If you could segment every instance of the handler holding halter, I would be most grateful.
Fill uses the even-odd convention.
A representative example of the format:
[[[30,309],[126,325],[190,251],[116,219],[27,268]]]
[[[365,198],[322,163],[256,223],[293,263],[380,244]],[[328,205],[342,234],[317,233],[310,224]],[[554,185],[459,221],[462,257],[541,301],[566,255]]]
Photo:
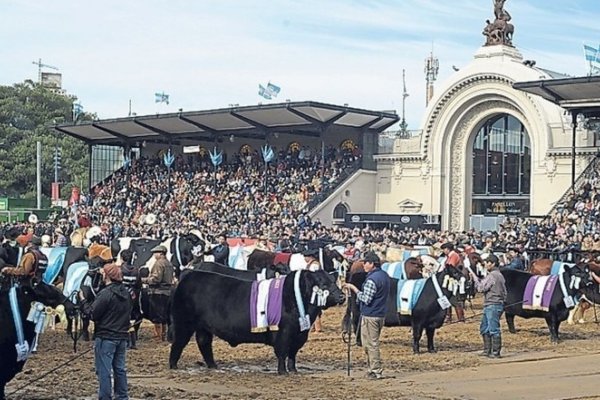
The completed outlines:
[[[381,262],[378,256],[373,252],[367,252],[364,258],[364,269],[367,274],[366,280],[360,292],[357,287],[350,283],[346,283],[342,286],[356,293],[357,300],[360,304],[361,320],[360,326],[362,343],[365,347],[365,352],[367,356],[368,371],[367,377],[371,379],[381,379],[383,370],[381,361],[379,345],[379,340],[385,319],[387,298],[390,290],[390,281],[386,272],[380,269]]]

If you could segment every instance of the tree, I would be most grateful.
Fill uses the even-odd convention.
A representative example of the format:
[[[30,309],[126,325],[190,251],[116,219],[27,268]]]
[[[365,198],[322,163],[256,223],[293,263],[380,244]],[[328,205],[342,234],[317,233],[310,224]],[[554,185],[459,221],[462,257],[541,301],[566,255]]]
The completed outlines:
[[[31,81],[26,81],[12,86],[0,86],[0,159],[0,196],[34,198],[36,191],[36,141],[42,142],[42,193],[49,197],[51,190],[51,184],[54,180],[54,156],[55,146],[60,146],[62,151],[62,166],[59,177],[65,187],[64,195],[71,185],[88,184],[88,152],[84,143],[66,135],[56,132],[50,127],[54,124],[73,120],[72,111],[75,97],[58,94]],[[77,119],[93,119],[93,115],[83,115]]]

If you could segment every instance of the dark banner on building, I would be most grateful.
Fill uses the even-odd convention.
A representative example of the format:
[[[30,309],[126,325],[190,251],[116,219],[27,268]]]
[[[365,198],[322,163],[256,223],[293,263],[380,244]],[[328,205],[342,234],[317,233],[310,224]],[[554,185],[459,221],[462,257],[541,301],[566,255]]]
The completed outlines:
[[[477,215],[500,215],[523,216],[529,216],[530,210],[530,203],[529,199],[514,199],[510,200],[502,199],[475,199],[473,202],[473,207],[472,214]]]
[[[404,229],[408,228],[417,229],[430,229],[441,230],[441,216],[436,215],[392,214],[349,213],[345,217],[345,225],[349,227],[363,227],[368,226],[372,228],[382,228],[384,227],[396,229]]]

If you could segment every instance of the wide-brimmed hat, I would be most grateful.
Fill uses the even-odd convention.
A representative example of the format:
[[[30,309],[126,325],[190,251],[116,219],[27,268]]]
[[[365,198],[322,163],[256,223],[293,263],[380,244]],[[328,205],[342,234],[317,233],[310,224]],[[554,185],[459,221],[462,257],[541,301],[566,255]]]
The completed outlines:
[[[166,247],[162,245],[159,245],[151,249],[151,253],[162,253],[166,254],[167,253],[167,249]]]

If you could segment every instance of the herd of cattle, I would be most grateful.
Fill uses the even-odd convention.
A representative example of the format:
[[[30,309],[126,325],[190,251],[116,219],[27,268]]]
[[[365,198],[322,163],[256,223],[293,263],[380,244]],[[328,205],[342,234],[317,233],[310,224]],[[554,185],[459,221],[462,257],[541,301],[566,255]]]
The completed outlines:
[[[169,363],[170,368],[176,368],[183,350],[193,335],[208,368],[216,368],[212,345],[215,335],[234,346],[244,343],[264,343],[274,348],[280,374],[296,371],[296,355],[307,340],[311,325],[324,309],[345,303],[346,297],[340,289],[340,281],[344,279],[360,287],[367,277],[359,260],[347,268],[339,248],[324,246],[319,251],[322,270],[310,272],[303,268],[300,255],[280,257],[276,254],[256,249],[243,258],[245,266],[237,262],[232,269],[208,260],[195,264],[193,270],[183,269],[193,261],[192,249],[200,245],[207,249],[207,243],[197,232],[163,241],[169,252],[168,257],[174,266],[178,280],[170,298],[171,320],[169,335],[172,341]],[[70,318],[78,316],[77,293],[83,289],[89,302],[93,300],[95,283],[98,279],[98,268],[106,262],[119,259],[120,252],[128,247],[135,255],[133,263],[144,271],[151,270],[153,262],[150,250],[161,241],[139,238],[113,240],[110,247],[69,247],[61,249],[45,249],[50,263],[44,275],[35,278],[34,283],[16,281],[14,277],[0,276],[0,358],[0,400],[4,399],[5,385],[22,369],[28,355],[21,357],[16,350],[24,342],[31,347],[36,335],[35,324],[27,319],[33,302],[39,302],[51,307],[63,307]],[[481,279],[485,273],[479,253],[472,253],[456,268],[437,261],[421,249],[404,253],[402,260],[385,263],[382,267],[388,274],[391,281],[385,326],[412,326],[414,353],[420,352],[420,340],[424,330],[427,337],[427,350],[435,353],[434,332],[443,325],[448,307],[465,297],[474,295],[470,271]],[[572,264],[538,260],[533,262],[529,272],[503,270],[508,292],[505,311],[509,332],[515,333],[514,316],[545,319],[553,342],[559,341],[559,325],[568,318],[578,299],[600,304],[599,284],[590,269],[600,274],[600,267],[592,262]],[[531,289],[531,282],[543,275],[556,275],[556,283],[545,297],[547,304],[533,307],[523,298]],[[349,304],[342,325],[343,332],[357,331],[359,312],[354,294],[348,298]],[[269,326],[259,331],[252,331],[257,312],[269,317]],[[18,254],[13,254],[14,260],[0,260],[0,270],[5,263],[16,265]],[[150,318],[148,307],[142,307],[143,317]],[[268,297],[275,291],[278,297]],[[543,296],[538,289],[534,295]]]

